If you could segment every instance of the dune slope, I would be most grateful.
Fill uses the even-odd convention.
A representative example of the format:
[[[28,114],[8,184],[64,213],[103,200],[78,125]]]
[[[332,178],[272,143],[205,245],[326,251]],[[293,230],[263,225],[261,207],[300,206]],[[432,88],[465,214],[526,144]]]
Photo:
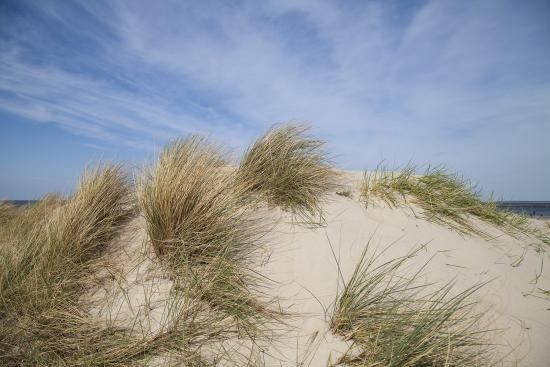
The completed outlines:
[[[432,223],[418,217],[419,208],[389,208],[381,202],[366,208],[359,198],[359,183],[362,175],[358,172],[345,172],[341,179],[348,188],[350,195],[329,194],[322,206],[324,220],[321,226],[300,225],[292,215],[272,208],[268,220],[275,223],[266,240],[270,247],[265,259],[257,265],[257,270],[272,280],[268,293],[270,297],[278,297],[280,308],[289,313],[285,326],[281,326],[269,341],[257,341],[255,363],[268,366],[326,366],[329,361],[335,362],[352,344],[329,332],[329,317],[343,280],[349,279],[367,242],[373,249],[384,250],[381,260],[402,256],[418,246],[425,246],[404,271],[413,271],[431,258],[421,279],[427,283],[444,284],[452,279],[455,283],[454,289],[458,292],[478,283],[490,281],[473,296],[487,312],[486,323],[483,327],[496,329],[489,334],[504,365],[545,366],[550,357],[547,343],[550,338],[550,298],[544,292],[550,289],[550,272],[546,253],[537,251],[536,240],[528,237],[514,238],[489,225],[479,222],[474,223],[494,238],[489,240],[475,235],[465,235],[443,225]],[[95,297],[104,297],[108,291],[110,304],[96,310],[96,316],[102,318],[115,316],[119,323],[135,323],[136,317],[152,331],[161,324],[166,311],[166,293],[170,288],[170,279],[160,276],[158,264],[147,243],[145,224],[142,218],[138,218],[130,224],[126,235],[121,238],[110,259],[111,273],[117,274],[116,281],[103,283],[96,291]],[[243,348],[236,338],[232,344],[236,352]],[[542,222],[533,222],[537,227]]]

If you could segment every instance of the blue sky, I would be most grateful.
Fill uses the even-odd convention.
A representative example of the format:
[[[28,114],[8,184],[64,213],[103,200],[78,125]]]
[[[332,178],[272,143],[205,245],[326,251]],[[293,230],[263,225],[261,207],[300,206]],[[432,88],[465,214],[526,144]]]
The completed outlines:
[[[35,198],[49,191],[70,192],[84,167],[100,160],[120,160],[135,168],[146,163],[169,138],[194,133],[206,134],[237,154],[257,135],[275,122],[296,121],[311,123],[317,136],[325,139],[339,166],[349,169],[374,168],[382,159],[392,167],[413,160],[419,163],[443,163],[478,183],[488,193],[510,200],[550,200],[550,1],[269,1],[169,1],[0,1],[0,198],[20,199]]]

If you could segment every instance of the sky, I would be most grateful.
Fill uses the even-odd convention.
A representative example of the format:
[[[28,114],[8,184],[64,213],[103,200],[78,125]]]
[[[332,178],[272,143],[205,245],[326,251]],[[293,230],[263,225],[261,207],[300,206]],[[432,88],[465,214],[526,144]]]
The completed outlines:
[[[105,161],[122,161],[134,171],[149,163],[170,138],[200,133],[223,145],[236,157],[256,137],[274,123],[291,121],[311,124],[314,135],[324,140],[336,164],[343,169],[373,169],[382,161],[392,169],[413,161],[420,165],[443,164],[470,179],[488,195],[507,200],[550,200],[550,1],[466,1],[286,1],[0,1],[0,199],[35,199],[50,191],[70,193],[84,168]]]

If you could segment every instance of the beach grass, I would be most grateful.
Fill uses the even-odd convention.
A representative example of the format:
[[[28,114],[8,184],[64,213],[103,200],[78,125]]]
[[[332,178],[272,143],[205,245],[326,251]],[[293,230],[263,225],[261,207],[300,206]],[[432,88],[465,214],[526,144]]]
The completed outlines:
[[[442,285],[421,283],[419,278],[423,273],[427,264],[408,276],[403,271],[413,257],[420,251],[421,247],[404,256],[388,260],[382,260],[382,252],[369,254],[370,248],[367,244],[350,279],[343,282],[343,289],[338,295],[331,317],[330,325],[331,331],[352,343],[350,350],[341,357],[336,365],[359,366],[485,366],[493,365],[493,348],[486,340],[487,331],[481,328],[484,313],[478,311],[477,303],[471,299],[482,285],[478,284],[460,292],[454,292],[453,282]]]
[[[88,285],[86,279],[93,271],[94,261],[100,257],[108,244],[117,234],[125,222],[132,214],[128,182],[120,166],[103,166],[85,174],[74,194],[65,202],[58,196],[50,195],[37,203],[29,205],[1,227],[0,306],[0,348],[3,352],[0,358],[3,365],[37,364],[46,365],[65,363],[77,365],[89,354],[100,360],[113,357],[102,342],[105,332],[112,333],[115,340],[117,333],[99,327],[85,317],[84,307],[80,302],[80,297]]]
[[[471,219],[475,218],[498,228],[513,236],[521,234],[534,234],[533,230],[529,225],[526,217],[499,208],[493,200],[482,200],[479,190],[462,176],[451,172],[442,166],[429,167],[421,174],[417,174],[417,167],[412,164],[407,164],[401,171],[391,171],[380,165],[374,172],[365,172],[361,188],[361,194],[366,205],[372,203],[374,198],[380,199],[391,207],[398,207],[412,203],[423,209],[421,214],[426,220],[446,225],[462,233],[473,233],[486,237],[490,236],[476,225]]]
[[[255,337],[261,333],[262,325],[275,318],[277,313],[272,311],[254,294],[267,283],[267,279],[251,269],[262,249],[266,227],[261,222],[251,201],[245,199],[248,191],[235,180],[234,171],[228,168],[222,151],[201,137],[193,136],[184,139],[178,139],[168,144],[162,152],[154,166],[144,171],[138,185],[139,204],[146,221],[148,235],[157,255],[169,268],[173,277],[181,280],[200,279],[197,283],[200,297],[216,310],[221,310],[232,317],[239,328],[244,328],[244,332]]]
[[[118,366],[158,364],[196,366],[231,365],[261,365],[263,346],[272,344],[288,316],[271,295],[271,281],[257,270],[268,250],[267,235],[272,225],[263,214],[265,200],[312,222],[314,216],[321,216],[322,198],[331,190],[346,198],[352,198],[351,190],[337,184],[338,175],[324,152],[324,143],[309,136],[307,126],[277,125],[251,145],[237,169],[232,168],[222,149],[197,135],[169,142],[152,165],[141,170],[135,188],[120,165],[102,165],[85,173],[74,193],[67,198],[51,193],[35,203],[18,208],[0,201],[0,364],[8,366],[27,365]],[[420,283],[425,266],[408,277],[401,271],[420,250],[383,262],[380,254],[369,255],[367,245],[350,279],[343,281],[330,317],[330,330],[353,345],[338,362],[342,366],[429,366],[492,365],[492,348],[485,340],[486,331],[480,327],[483,316],[472,299],[481,284],[456,293],[453,283],[438,285]],[[380,169],[364,176],[360,194],[366,205],[379,198],[391,207],[414,204],[422,208],[425,219],[445,224],[461,232],[485,234],[469,219],[475,217],[512,233],[539,233],[527,225],[525,218],[499,210],[495,203],[482,201],[478,192],[466,180],[440,167],[430,168],[421,176],[411,164],[398,173]],[[105,267],[121,233],[130,230],[127,223],[142,214],[148,239],[143,244],[162,272],[164,295],[161,320],[142,320],[140,314],[128,323],[118,323],[116,314],[100,318],[92,311],[95,306],[108,307],[107,292],[103,298],[89,297],[101,281],[113,281]],[[145,295],[143,308],[153,309]]]
[[[207,257],[215,257],[221,254],[234,260],[245,261],[251,253],[255,252],[260,234],[258,228],[258,223],[245,215],[248,208],[242,201],[232,172],[224,168],[228,163],[219,149],[201,137],[193,136],[186,139],[179,139],[167,144],[154,166],[144,170],[138,182],[138,194],[140,207],[147,223],[147,230],[157,256],[178,259],[187,259],[192,263],[208,262]]]
[[[304,125],[284,124],[274,126],[249,146],[240,163],[237,173],[237,179],[255,193],[259,194],[270,204],[291,212],[308,221],[314,220],[322,215],[321,206],[321,200],[327,192],[337,187],[337,175],[325,150],[325,143],[310,136],[308,127]]]
[[[49,195],[35,204],[25,206],[11,219],[0,227],[0,352],[0,364],[8,366],[31,365],[49,366],[53,365],[84,366],[96,365],[109,366],[147,365],[152,359],[171,355],[180,364],[196,366],[209,366],[223,352],[213,350],[208,359],[201,354],[203,345],[235,335],[225,314],[213,310],[202,302],[197,294],[197,282],[174,283],[166,299],[166,308],[157,330],[142,330],[136,325],[118,325],[110,316],[105,320],[92,317],[89,311],[97,304],[104,304],[105,299],[92,299],[85,296],[93,287],[103,268],[103,258],[129,219],[136,215],[135,200],[128,178],[120,166],[106,165],[85,173],[75,193],[66,200],[58,196]]]

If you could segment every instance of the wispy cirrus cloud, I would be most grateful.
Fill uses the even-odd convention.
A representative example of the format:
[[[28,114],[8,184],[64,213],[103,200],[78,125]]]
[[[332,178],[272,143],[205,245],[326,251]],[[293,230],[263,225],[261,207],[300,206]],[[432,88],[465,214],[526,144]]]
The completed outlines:
[[[0,109],[37,121],[59,124],[72,131],[106,141],[144,147],[177,135],[196,132],[210,134],[238,149],[272,122],[295,120],[311,122],[322,137],[328,139],[342,166],[357,168],[372,167],[381,159],[399,163],[414,159],[424,162],[445,162],[507,197],[536,192],[538,196],[549,195],[550,172],[537,166],[540,156],[550,156],[550,150],[544,142],[550,135],[550,68],[547,64],[550,7],[542,1],[525,4],[497,1],[465,2],[444,1],[339,3],[326,1],[210,2],[121,2],[31,3],[9,7],[3,20],[0,65]],[[536,177],[536,185],[506,183],[501,177],[516,171]]]

